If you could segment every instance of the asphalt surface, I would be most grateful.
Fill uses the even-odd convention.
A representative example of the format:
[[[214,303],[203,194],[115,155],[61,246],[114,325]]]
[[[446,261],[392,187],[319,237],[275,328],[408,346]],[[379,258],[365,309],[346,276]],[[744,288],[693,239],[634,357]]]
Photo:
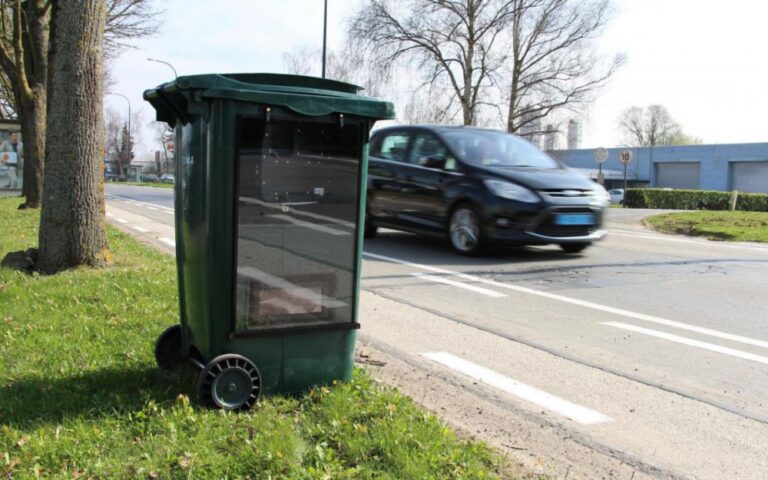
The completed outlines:
[[[444,243],[386,229],[365,244],[360,316],[362,341],[387,358],[393,369],[380,375],[466,429],[478,426],[480,437],[498,445],[502,435],[526,436],[534,446],[548,435],[594,451],[623,466],[614,472],[658,478],[768,478],[768,352],[768,245],[705,241],[654,233],[641,224],[649,211],[611,209],[608,214],[609,234],[605,240],[579,255],[563,254],[556,246],[502,249],[476,259],[454,255]],[[173,190],[107,185],[108,207],[112,222],[171,251],[173,235]],[[551,467],[550,472],[575,478],[599,478],[596,472],[620,467],[580,462],[552,441],[551,449],[540,448],[534,457],[570,464]],[[501,419],[481,429],[482,420],[470,413],[472,402],[486,403]],[[428,394],[416,384],[444,390],[441,395]],[[414,382],[397,381],[411,374]],[[394,374],[396,363],[402,370]]]

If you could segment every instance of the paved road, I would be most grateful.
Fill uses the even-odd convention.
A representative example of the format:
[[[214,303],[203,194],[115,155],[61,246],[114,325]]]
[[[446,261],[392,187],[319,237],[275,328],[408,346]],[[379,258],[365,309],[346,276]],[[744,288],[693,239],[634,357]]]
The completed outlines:
[[[500,438],[530,439],[522,455],[512,446],[513,457],[535,467],[525,456],[561,462],[547,471],[572,478],[592,478],[590,472],[670,478],[768,478],[768,460],[763,452],[768,442],[768,249],[765,245],[721,243],[657,234],[644,229],[640,221],[648,212],[612,209],[608,214],[610,235],[582,255],[567,255],[552,247],[504,249],[478,259],[455,256],[444,243],[386,230],[365,245],[361,308],[362,340],[391,365],[379,374],[427,405],[495,444],[507,446]],[[168,239],[172,232],[172,190],[108,185],[108,206],[131,220],[125,223],[147,222],[142,235]],[[581,449],[609,459],[591,462],[574,461],[575,455],[593,455]],[[478,404],[489,414],[477,415]],[[575,446],[563,447],[564,437]]]

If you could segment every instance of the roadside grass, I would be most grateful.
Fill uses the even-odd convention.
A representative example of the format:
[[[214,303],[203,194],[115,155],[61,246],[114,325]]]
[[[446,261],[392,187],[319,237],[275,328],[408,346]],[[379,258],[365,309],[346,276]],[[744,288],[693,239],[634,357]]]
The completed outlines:
[[[445,425],[396,391],[373,382],[363,370],[357,369],[351,383],[318,388],[301,397],[271,397],[262,400],[250,413],[239,414],[203,409],[193,403],[193,372],[170,374],[155,368],[152,347],[162,329],[176,322],[177,303],[174,259],[134,242],[130,237],[110,227],[108,234],[115,264],[102,270],[76,269],[48,277],[0,268],[0,478],[123,479],[225,479],[229,478],[274,479],[479,479],[508,477],[506,462],[484,445],[462,440]],[[37,245],[38,211],[18,210],[19,198],[0,199],[0,255]]]
[[[768,212],[716,211],[691,211],[693,212],[672,213],[653,216],[646,219],[647,223],[656,230],[664,232],[694,236],[702,236],[712,240],[744,241],[757,242],[768,242]]]
[[[150,182],[110,182],[110,184],[114,183],[116,185],[122,185],[139,186],[159,188],[163,188],[174,189],[174,183]]]

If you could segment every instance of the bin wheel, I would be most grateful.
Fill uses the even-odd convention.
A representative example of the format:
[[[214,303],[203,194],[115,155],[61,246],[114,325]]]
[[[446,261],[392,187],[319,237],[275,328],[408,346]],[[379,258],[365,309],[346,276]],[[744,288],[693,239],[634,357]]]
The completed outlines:
[[[157,364],[162,370],[174,370],[186,364],[186,357],[182,342],[182,336],[181,325],[177,324],[166,329],[158,338],[156,342],[154,351]]]
[[[233,354],[223,354],[210,361],[200,373],[198,378],[197,389],[198,398],[201,404],[214,408],[237,411],[243,411],[251,409],[260,396],[261,384],[261,376],[257,367],[249,360],[241,355]]]

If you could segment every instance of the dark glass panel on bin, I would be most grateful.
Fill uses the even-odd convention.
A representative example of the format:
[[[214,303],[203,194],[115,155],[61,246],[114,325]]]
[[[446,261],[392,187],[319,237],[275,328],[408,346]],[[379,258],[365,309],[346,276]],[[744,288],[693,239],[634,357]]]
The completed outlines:
[[[362,124],[348,118],[342,127],[334,118],[277,118],[274,114],[268,123],[262,118],[242,118],[239,125],[238,220],[236,302],[236,326],[239,331],[353,322],[356,257],[356,227]]]

